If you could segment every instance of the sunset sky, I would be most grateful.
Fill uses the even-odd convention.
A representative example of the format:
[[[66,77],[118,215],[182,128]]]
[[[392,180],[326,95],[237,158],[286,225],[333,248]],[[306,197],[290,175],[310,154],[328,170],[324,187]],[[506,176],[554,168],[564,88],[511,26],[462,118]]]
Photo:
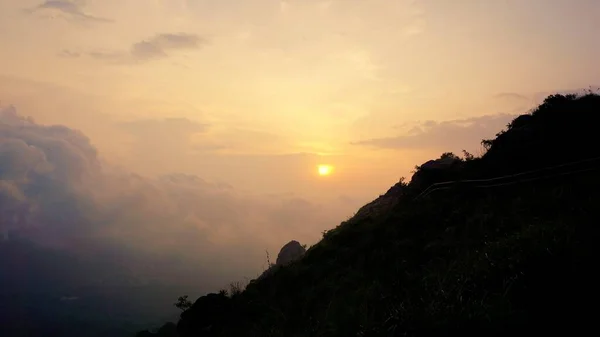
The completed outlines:
[[[83,132],[95,148],[102,163],[149,178],[180,172],[234,190],[245,199],[235,201],[251,209],[258,198],[289,198],[293,213],[278,212],[270,221],[286,227],[276,229],[251,248],[255,258],[262,258],[265,245],[275,251],[292,238],[315,242],[323,229],[331,228],[393,185],[402,176],[410,177],[411,168],[446,151],[468,150],[477,154],[480,140],[497,134],[514,115],[525,112],[550,93],[598,85],[600,81],[600,43],[600,1],[592,0],[235,0],[0,0],[0,107],[14,106],[19,116],[30,116],[40,125],[59,124]],[[250,216],[236,220],[237,228],[247,226],[246,238],[260,225]],[[213,242],[231,242],[232,233],[218,232]],[[331,165],[331,174],[319,176],[318,165]]]

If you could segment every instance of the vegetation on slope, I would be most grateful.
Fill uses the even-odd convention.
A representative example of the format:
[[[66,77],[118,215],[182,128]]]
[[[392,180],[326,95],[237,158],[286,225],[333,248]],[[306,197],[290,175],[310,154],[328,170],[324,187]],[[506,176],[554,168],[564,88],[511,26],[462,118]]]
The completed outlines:
[[[243,292],[228,297],[225,292],[203,296],[182,314],[176,328],[180,336],[369,336],[504,335],[526,332],[537,334],[563,329],[572,335],[592,326],[599,291],[597,286],[599,279],[594,269],[597,255],[600,173],[596,170],[487,188],[468,187],[457,182],[454,187],[418,199],[414,198],[429,184],[449,180],[483,179],[600,156],[599,140],[596,134],[595,114],[600,113],[600,96],[590,93],[584,95],[552,95],[531,113],[517,117],[495,139],[482,141],[488,151],[479,159],[467,155],[464,159],[446,153],[456,164],[445,170],[426,170],[426,165],[419,167],[411,184],[400,182],[372,204],[374,211],[366,211],[325,234],[323,240],[308,250],[302,259],[279,269],[259,281],[251,282]],[[600,167],[597,161],[589,163],[589,167]]]

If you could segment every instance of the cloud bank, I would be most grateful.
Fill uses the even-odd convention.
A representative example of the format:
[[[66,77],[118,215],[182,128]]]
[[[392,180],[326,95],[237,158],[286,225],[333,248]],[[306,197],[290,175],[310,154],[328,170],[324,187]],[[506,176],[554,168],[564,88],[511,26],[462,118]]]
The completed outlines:
[[[128,271],[128,277],[137,280],[154,280],[171,283],[184,282],[216,287],[245,276],[252,277],[260,272],[266,248],[275,254],[282,244],[292,239],[308,243],[314,242],[323,229],[334,227],[340,220],[324,207],[293,195],[276,197],[245,194],[226,184],[209,182],[195,176],[175,173],[155,178],[147,178],[105,163],[88,138],[80,132],[61,125],[40,125],[30,118],[21,117],[14,107],[0,109],[0,231],[0,241],[9,241],[17,237],[26,238],[42,246],[69,252],[92,264],[99,264],[99,257],[103,257],[107,272],[102,283],[110,279],[110,271],[117,265]],[[185,120],[169,120],[185,129],[202,130],[204,126]],[[142,124],[124,125],[129,128],[144,128]],[[160,128],[159,124],[148,122],[152,126]]]
[[[496,114],[477,117],[439,122],[433,121],[426,121],[411,126],[401,135],[392,137],[376,138],[354,142],[353,144],[357,145],[388,149],[425,149],[448,150],[458,151],[474,144],[479,144],[482,139],[490,138],[505,127],[516,116],[509,114]]]

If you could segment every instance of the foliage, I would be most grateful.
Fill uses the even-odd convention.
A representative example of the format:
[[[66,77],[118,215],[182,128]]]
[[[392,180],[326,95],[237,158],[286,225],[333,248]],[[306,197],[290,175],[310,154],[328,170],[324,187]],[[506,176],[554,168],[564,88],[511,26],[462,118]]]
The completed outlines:
[[[188,309],[192,306],[192,302],[188,300],[188,295],[184,295],[179,297],[176,303],[174,303],[174,306],[183,311],[187,310]]]
[[[234,282],[230,283],[229,290],[229,295],[232,297],[236,296],[240,294],[241,294],[244,289],[244,286],[238,281],[236,282]]]
[[[594,321],[594,308],[600,298],[599,281],[595,268],[598,256],[596,247],[600,232],[596,219],[600,217],[599,199],[596,192],[600,186],[600,176],[597,171],[586,171],[578,174],[505,186],[476,189],[452,188],[418,200],[412,198],[421,191],[411,184],[406,185],[401,201],[388,212],[345,223],[332,230],[324,232],[323,239],[307,251],[303,258],[248,285],[245,290],[230,298],[222,293],[203,296],[182,314],[177,328],[181,336],[393,336],[472,335],[501,336],[519,334],[540,335],[562,331],[574,336],[590,328]],[[456,158],[462,160],[458,180],[491,177],[600,155],[600,141],[595,135],[595,116],[600,110],[600,97],[592,93],[583,96],[551,95],[530,114],[517,117],[494,139],[481,142],[488,151],[478,159],[464,152],[464,161],[451,153],[444,153],[441,158]]]
[[[462,150],[463,154],[463,160],[466,161],[471,161],[475,159],[475,156],[467,151],[466,150]]]
[[[445,159],[460,160],[462,159],[453,153],[451,152],[444,152],[440,157],[440,159]]]
[[[489,139],[485,139],[481,141],[481,144],[487,152],[491,147],[493,142],[493,140]]]
[[[272,268],[271,267],[275,264],[271,262],[270,257],[268,250],[266,250],[266,257],[267,267],[266,269]]]

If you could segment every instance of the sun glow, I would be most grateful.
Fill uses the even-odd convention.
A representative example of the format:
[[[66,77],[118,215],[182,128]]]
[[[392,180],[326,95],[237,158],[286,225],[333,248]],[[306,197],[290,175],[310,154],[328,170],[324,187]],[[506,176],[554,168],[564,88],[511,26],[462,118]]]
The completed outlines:
[[[326,176],[331,174],[333,170],[333,167],[329,165],[319,165],[318,168],[318,174],[321,176]]]

